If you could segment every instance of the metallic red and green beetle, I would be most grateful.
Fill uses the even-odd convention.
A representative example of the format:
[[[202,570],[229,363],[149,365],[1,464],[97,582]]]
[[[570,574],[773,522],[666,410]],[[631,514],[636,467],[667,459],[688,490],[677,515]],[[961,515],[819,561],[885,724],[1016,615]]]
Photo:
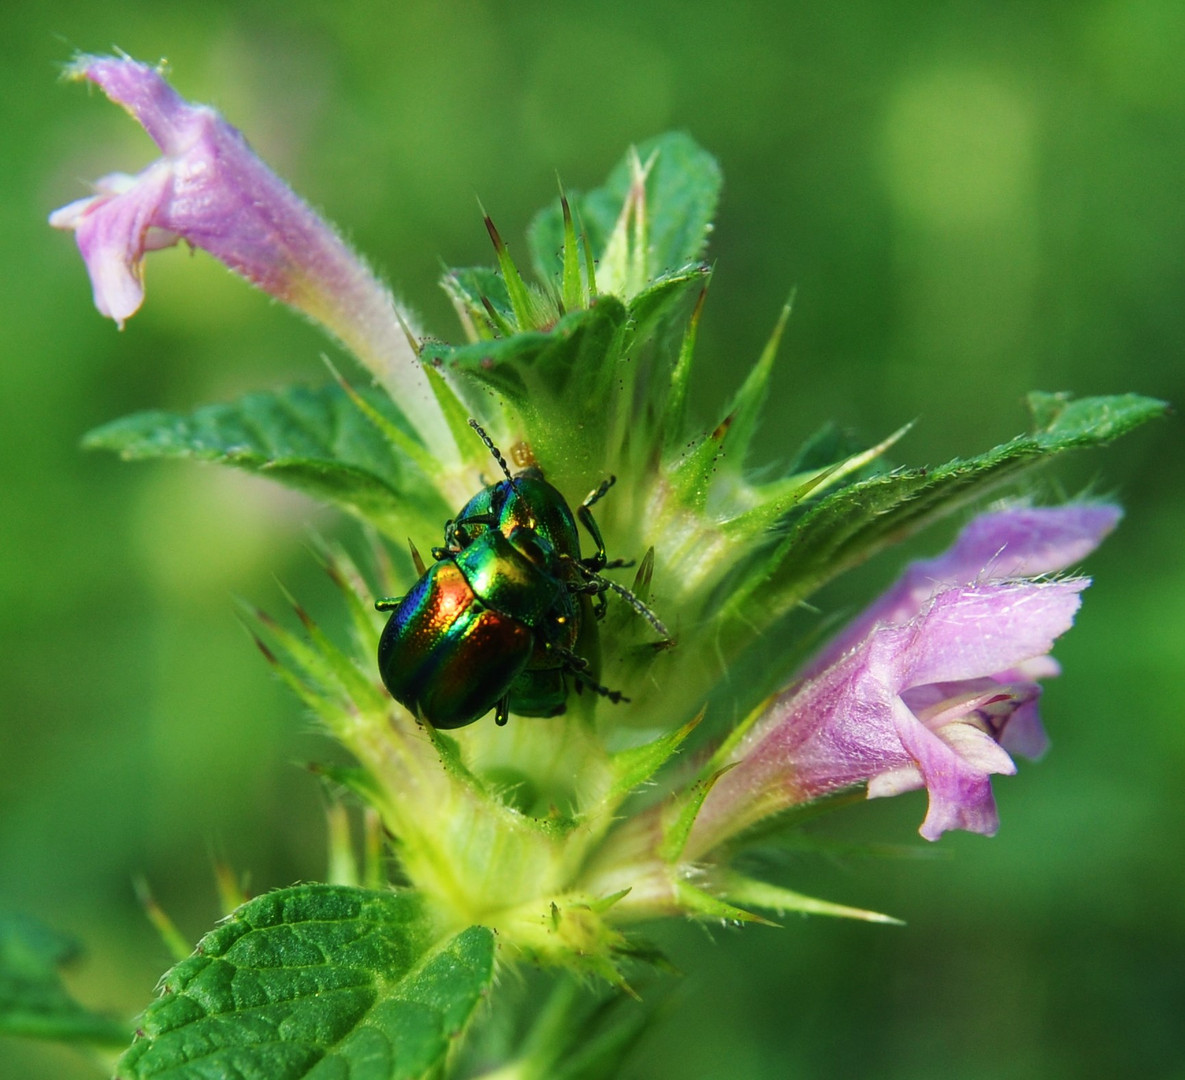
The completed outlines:
[[[392,612],[378,645],[379,674],[392,695],[413,713],[439,728],[461,728],[494,708],[498,725],[512,712],[525,716],[553,716],[564,712],[570,688],[587,687],[615,702],[626,699],[596,682],[597,620],[604,612],[606,592],[619,594],[667,640],[670,636],[658,618],[627,589],[601,576],[600,571],[624,564],[607,562],[602,536],[589,508],[610,489],[612,478],[595,489],[573,513],[562,495],[535,466],[512,475],[499,451],[476,421],[470,421],[501,467],[505,478],[477,493],[445,527],[445,544],[432,550],[434,561],[405,597],[377,600],[376,608]],[[593,538],[597,551],[587,559],[581,556],[576,517]]]

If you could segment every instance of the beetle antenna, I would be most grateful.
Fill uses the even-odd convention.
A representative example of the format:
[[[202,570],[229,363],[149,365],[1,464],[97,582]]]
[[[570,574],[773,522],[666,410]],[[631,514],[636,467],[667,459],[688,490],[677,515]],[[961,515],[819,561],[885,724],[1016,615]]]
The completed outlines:
[[[518,491],[518,485],[509,468],[503,455],[476,419],[469,417],[468,422],[481,439],[496,461],[514,490]]]
[[[631,591],[618,583],[591,572],[587,575],[591,583],[595,583],[600,591],[609,590],[619,596],[640,616],[645,619],[660,636],[667,642],[671,641],[671,634],[665,625],[652,610]]]

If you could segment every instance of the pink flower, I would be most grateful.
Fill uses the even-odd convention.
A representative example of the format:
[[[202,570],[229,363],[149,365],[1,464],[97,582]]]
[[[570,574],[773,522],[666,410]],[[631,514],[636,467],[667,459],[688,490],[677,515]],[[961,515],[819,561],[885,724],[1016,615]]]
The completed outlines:
[[[999,825],[989,777],[1016,772],[1009,751],[1036,757],[1047,744],[1036,710],[1040,689],[1035,680],[1059,672],[1048,654],[1056,638],[1070,628],[1088,579],[1031,580],[1017,575],[1053,573],[1083,558],[1119,520],[1117,507],[1082,504],[1053,509],[1011,509],[976,517],[944,556],[910,565],[899,581],[816,658],[798,681],[774,699],[718,763],[729,768],[710,790],[693,828],[686,853],[692,860],[771,813],[864,782],[870,798],[926,787],[930,806],[919,832],[930,840],[955,827],[991,836]]]
[[[405,330],[408,320],[385,287],[339,235],[253,153],[243,136],[210,108],[185,102],[156,69],[128,58],[81,56],[68,68],[68,77],[91,80],[140,122],[164,155],[134,177],[118,172],[97,181],[94,194],[54,211],[49,220],[54,227],[73,230],[91,279],[96,308],[121,326],[140,306],[144,298],[143,269],[145,253],[183,241],[209,252],[238,274],[323,324],[386,384],[431,448],[451,458],[452,439]]]

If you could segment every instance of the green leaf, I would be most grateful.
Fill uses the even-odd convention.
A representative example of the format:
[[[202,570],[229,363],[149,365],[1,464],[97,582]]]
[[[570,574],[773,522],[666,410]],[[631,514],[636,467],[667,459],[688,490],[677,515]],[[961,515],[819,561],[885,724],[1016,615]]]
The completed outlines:
[[[857,439],[853,433],[841,429],[833,421],[827,421],[806,439],[791,459],[786,469],[787,475],[818,471],[867,450],[867,444]]]
[[[665,455],[669,457],[674,455],[679,444],[684,441],[687,409],[688,392],[690,388],[699,324],[707,294],[708,282],[705,278],[691,314],[682,332],[676,361],[671,371],[668,388],[668,397],[662,412],[661,428],[663,435],[662,449]]]
[[[371,891],[346,886],[306,885],[272,892],[249,902],[199,943],[194,955],[173,968],[163,980],[163,994],[141,1017],[141,1037],[123,1054],[116,1075],[123,1080],[198,1080],[231,1076],[244,1080],[398,1080],[435,1075],[491,984],[494,965],[494,936],[484,927],[472,927],[441,943],[434,940],[415,894]]]
[[[509,336],[513,331],[515,318],[505,280],[496,270],[486,267],[448,269],[441,281],[441,285],[453,303],[471,340],[484,340],[497,336]]]
[[[705,248],[723,180],[717,161],[686,134],[674,131],[646,141],[637,146],[637,156],[644,164],[658,151],[646,184],[649,249],[647,259],[651,281],[699,259]],[[569,194],[578,229],[583,226],[594,254],[602,256],[631,186],[630,155],[626,155],[610,174],[604,186],[584,194]],[[529,227],[529,244],[536,273],[545,281],[559,280],[563,270],[564,233],[562,212],[558,203],[540,212]]]
[[[734,539],[754,540],[781,521],[786,520],[797,506],[834,488],[839,489],[849,485],[858,479],[886,471],[879,463],[884,454],[909,432],[913,424],[908,424],[892,433],[878,444],[813,472],[792,474],[767,483],[749,485],[753,506],[721,525],[724,534]]]
[[[654,775],[680,748],[686,739],[702,721],[702,712],[687,723],[660,736],[650,742],[618,752],[612,758],[613,782],[604,796],[604,801],[615,810],[627,795],[651,779]]]
[[[564,240],[562,254],[562,269],[560,289],[560,297],[564,310],[572,310],[582,306],[586,306],[591,298],[591,285],[586,286],[581,275],[581,267],[582,261],[579,241],[577,237],[570,207],[561,187],[561,211],[563,223]]]
[[[866,478],[832,492],[807,508],[764,563],[748,573],[746,582],[732,591],[729,614],[750,628],[766,625],[827,581],[871,555],[1066,450],[1104,444],[1166,411],[1166,403],[1137,395],[1085,398],[1074,402],[1068,396],[1038,393],[1029,396],[1036,430],[971,459],[956,459],[934,469],[914,468]]]
[[[0,919],[0,1034],[118,1046],[126,1043],[131,1026],[91,1012],[74,1000],[62,985],[58,970],[79,955],[80,950],[73,940],[28,917],[4,914]]]
[[[86,448],[116,450],[124,459],[189,458],[229,465],[271,478],[321,500],[331,502],[370,523],[403,544],[407,535],[430,527],[433,536],[450,513],[420,467],[415,466],[337,384],[314,389],[294,387],[271,393],[254,393],[232,403],[205,406],[187,415],[153,411],[135,414],[100,427],[84,438]],[[388,433],[407,432],[406,423],[386,396],[376,391],[356,393],[384,420]]]
[[[705,287],[710,276],[710,269],[702,264],[691,264],[676,272],[662,275],[629,300],[629,314],[634,326],[634,335],[642,339],[660,328],[674,316],[685,314],[687,297],[700,295]],[[677,357],[667,357],[667,365],[673,365]]]
[[[586,402],[617,402],[610,389],[621,375],[617,361],[628,314],[616,298],[601,297],[594,307],[567,313],[550,331],[517,333],[511,337],[457,347],[427,344],[423,356],[428,363],[438,363],[447,371],[472,379],[506,400],[522,419],[526,436],[539,460],[547,463],[549,478],[562,487],[573,472],[587,480],[604,476],[603,460],[610,449],[607,433],[614,418],[611,407],[600,410],[583,410],[579,431],[569,424],[556,425],[554,417],[574,416]]]
[[[486,215],[484,220],[495,249],[504,286],[514,317],[516,328],[524,330],[537,327],[543,323],[553,320],[539,310],[540,306],[533,296],[490,217]]]

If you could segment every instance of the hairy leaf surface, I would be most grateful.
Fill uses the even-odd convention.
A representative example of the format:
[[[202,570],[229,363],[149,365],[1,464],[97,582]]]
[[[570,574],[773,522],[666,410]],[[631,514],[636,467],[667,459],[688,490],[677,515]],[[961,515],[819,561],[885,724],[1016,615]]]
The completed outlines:
[[[430,1075],[440,1066],[493,980],[494,936],[484,927],[472,927],[443,942],[435,941],[414,895],[329,885],[302,885],[266,894],[245,904],[229,920],[201,939],[194,955],[173,968],[163,980],[163,994],[141,1017],[140,1037],[122,1057],[116,1076],[122,1080],[204,1080],[215,1075],[250,1080],[399,1080]]]

